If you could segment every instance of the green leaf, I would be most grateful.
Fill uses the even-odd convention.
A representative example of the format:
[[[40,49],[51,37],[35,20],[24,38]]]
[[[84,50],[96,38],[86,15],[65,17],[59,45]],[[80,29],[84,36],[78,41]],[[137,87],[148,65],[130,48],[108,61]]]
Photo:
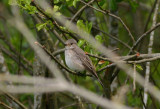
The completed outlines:
[[[84,44],[86,41],[82,39],[78,41],[78,45],[80,48],[83,44],[84,46]]]
[[[79,0],[74,0],[73,3],[73,5],[76,9],[76,5]]]
[[[106,2],[106,0],[101,0],[97,2],[99,3],[98,4],[101,6],[103,6]]]
[[[30,4],[31,2],[31,0],[24,0],[26,4]]]
[[[78,20],[77,22],[77,26],[84,30],[85,30],[85,26],[83,22],[83,20]]]
[[[59,10],[59,6],[55,5],[54,4],[54,9],[53,7],[54,12],[57,12]]]
[[[138,3],[137,2],[132,0],[128,0],[128,1],[132,8],[132,12],[133,10],[135,12],[138,6]]]
[[[25,5],[26,10],[30,13],[28,14],[35,14],[37,12],[37,8],[34,6],[29,5]]]
[[[116,0],[111,0],[110,3],[111,12],[112,11],[116,11],[118,8]]]
[[[17,0],[9,0],[8,3],[10,5],[18,5]]]
[[[73,6],[73,0],[66,0],[68,6]]]
[[[65,31],[67,31],[67,28],[62,26],[60,26],[60,30],[61,29]]]
[[[87,21],[86,23],[86,29],[87,33],[90,33],[92,28],[92,22],[88,23]]]
[[[83,30],[88,33],[90,33],[92,28],[92,23],[90,22],[89,24],[87,20],[85,24],[84,25],[83,20],[78,20],[77,22],[77,26]]]
[[[144,70],[143,69],[141,65],[136,65],[136,68],[140,70]]]
[[[89,54],[90,52],[90,48],[91,50],[90,45],[89,47],[88,45],[84,47],[84,51],[88,52]]]
[[[36,24],[36,27],[38,31],[39,31],[44,28],[46,27],[47,23],[38,23],[40,24]]]
[[[97,35],[96,34],[95,38],[98,42],[102,43],[103,42],[102,37],[103,36]]]
[[[45,23],[49,24],[52,29],[53,29],[54,26],[51,20],[49,20]]]
[[[37,8],[35,6],[31,6],[31,4],[30,6],[31,0],[9,0],[8,4],[9,3],[11,5],[17,5],[23,9],[27,11],[28,11],[29,14],[35,14],[37,12]]]
[[[139,90],[136,90],[135,94],[136,93],[135,96],[132,91],[127,92],[127,97],[126,95],[128,103],[130,106],[140,106],[141,104],[141,98],[138,96],[136,94],[140,93]]]
[[[60,2],[60,0],[54,0],[54,2],[55,4]]]
[[[54,12],[57,12],[55,14],[58,16],[62,15],[60,14],[62,13],[58,12],[60,8],[58,5],[55,5],[53,9]]]

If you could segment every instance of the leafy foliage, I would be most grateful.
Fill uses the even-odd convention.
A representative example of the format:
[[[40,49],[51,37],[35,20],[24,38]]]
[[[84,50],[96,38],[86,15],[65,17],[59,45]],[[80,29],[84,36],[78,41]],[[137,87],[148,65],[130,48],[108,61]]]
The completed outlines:
[[[97,0],[90,4],[92,8],[88,7],[88,6],[77,15],[73,22],[77,25],[77,27],[85,32],[90,34],[100,43],[106,46],[111,46],[111,40],[105,32],[113,35],[118,34],[118,39],[127,44],[131,47],[133,43],[128,33],[122,24],[118,20],[113,17],[109,17],[108,14],[104,14],[99,11],[95,10],[94,8],[98,9],[102,11],[108,10],[112,12],[118,12],[118,15],[122,20],[128,27],[133,35],[135,39],[138,39],[144,30],[143,29],[148,17],[149,12],[147,7],[150,6],[149,9],[150,10],[154,1],[147,1],[143,0],[139,1],[131,0]],[[49,13],[52,10],[57,13],[58,16],[63,15],[69,20],[85,5],[79,0],[53,0],[53,5],[51,10],[47,9],[42,11],[49,16],[49,18],[39,11],[36,6],[32,5],[33,0],[2,0],[0,3],[0,14],[1,12],[1,6],[6,8],[9,12],[13,12],[11,6],[16,6],[21,9],[21,13],[20,13],[27,25],[35,36],[39,39],[43,40],[47,44],[42,46],[52,48],[55,50],[57,50],[64,47],[63,43],[57,38],[57,35],[64,40],[71,38],[78,39],[78,46],[88,53],[103,57],[103,54],[102,54],[91,46],[90,43],[83,39],[79,39],[78,35],[73,31],[70,30],[50,16]],[[22,75],[33,76],[25,69],[30,68],[33,72],[33,65],[36,60],[34,52],[28,43],[16,29],[7,24],[5,20],[1,19],[0,22],[0,37],[1,33],[6,37],[0,39],[0,47],[3,45],[5,49],[9,51],[10,55],[2,51],[5,58],[5,62],[11,74],[17,75]],[[143,104],[141,95],[144,92],[139,89],[143,88],[137,85],[135,90],[133,93],[132,86],[133,80],[127,77],[124,71],[120,70],[116,76],[116,89],[112,88],[111,93],[114,97],[115,91],[116,93],[119,87],[126,83],[131,87],[127,92],[127,94],[123,97],[127,99],[125,99],[124,104],[133,107],[138,108],[142,108]],[[97,81],[89,77],[84,77],[68,74],[67,76],[71,78],[75,83],[88,89],[100,95],[104,94],[103,93],[102,88]],[[75,103],[75,101],[79,103],[77,99],[71,94],[66,93],[64,94],[58,93],[54,94],[57,96],[58,108]],[[151,65],[151,82],[155,84],[155,88],[159,89],[160,85],[160,72],[160,66],[159,61],[154,61]],[[98,71],[106,66],[111,64],[111,62],[102,60],[94,57],[90,57],[92,61],[96,68],[96,71]],[[28,107],[34,103],[29,101],[33,101],[33,94],[22,94],[17,96],[20,101]],[[124,56],[128,54],[129,50],[126,46],[117,41],[115,47],[120,48],[117,52],[120,56]],[[158,101],[155,100],[149,95],[147,107],[151,108],[155,106],[159,109],[160,105]],[[148,36],[136,50],[141,53],[146,53],[148,45],[146,46]],[[108,68],[100,72],[97,72],[99,77],[105,80],[104,75],[108,73],[113,73],[112,76],[114,75],[115,68],[113,71]],[[144,64],[136,64],[136,69],[143,77],[145,72]],[[154,43],[153,50],[154,52],[158,52],[160,45],[157,39]],[[115,25],[111,28],[109,24],[114,20],[118,21],[117,27],[116,29]],[[58,60],[63,63],[64,59],[64,54],[56,56]],[[98,105],[92,104],[89,105],[84,103],[86,108],[87,109],[90,107],[95,108]],[[42,22],[35,24],[33,16],[35,16]],[[27,63],[27,62],[31,63],[32,67],[23,68]],[[46,28],[48,36],[40,33]],[[156,31],[154,36],[158,37],[160,31]],[[69,109],[75,109],[80,105],[76,105],[73,107],[69,107]],[[12,45],[15,50],[13,50],[8,43],[12,44]],[[87,3],[91,0],[82,0]],[[22,58],[24,57],[27,61],[26,63]],[[52,2],[52,0],[48,0],[48,3]],[[6,38],[9,39],[6,44]],[[21,53],[22,57],[21,59],[19,54]],[[129,12],[131,8],[133,12]],[[137,16],[136,10],[139,14]],[[84,98],[81,100],[85,102]],[[3,101],[7,103],[6,99]],[[53,32],[55,30],[57,34]],[[48,76],[50,74],[44,74]],[[150,26],[148,24],[148,29]],[[16,51],[19,53],[17,55]],[[126,82],[127,78],[129,80]],[[50,43],[50,41],[54,43]]]

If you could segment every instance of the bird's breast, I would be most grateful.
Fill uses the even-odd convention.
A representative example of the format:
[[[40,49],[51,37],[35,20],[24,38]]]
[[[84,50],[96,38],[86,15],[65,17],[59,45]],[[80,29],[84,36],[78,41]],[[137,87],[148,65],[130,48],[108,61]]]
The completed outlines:
[[[65,50],[65,61],[68,67],[73,70],[78,71],[84,71],[85,69],[80,59],[79,59],[77,54],[72,50]]]

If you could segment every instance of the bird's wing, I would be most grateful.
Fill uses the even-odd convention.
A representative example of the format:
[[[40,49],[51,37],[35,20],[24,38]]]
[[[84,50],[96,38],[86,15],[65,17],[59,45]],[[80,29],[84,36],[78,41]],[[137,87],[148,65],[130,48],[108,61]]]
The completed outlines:
[[[77,55],[77,58],[79,58],[86,69],[94,75],[102,86],[104,89],[105,87],[99,78],[96,72],[95,68],[92,63],[92,62],[89,57],[89,56],[85,54],[85,53],[81,48],[77,47],[76,47],[73,49]]]
[[[97,77],[97,75],[95,71],[95,67],[93,65],[91,60],[90,59],[81,48],[77,47],[74,49],[73,49],[77,55],[79,59],[80,59],[82,63],[89,72],[93,73],[93,75]]]

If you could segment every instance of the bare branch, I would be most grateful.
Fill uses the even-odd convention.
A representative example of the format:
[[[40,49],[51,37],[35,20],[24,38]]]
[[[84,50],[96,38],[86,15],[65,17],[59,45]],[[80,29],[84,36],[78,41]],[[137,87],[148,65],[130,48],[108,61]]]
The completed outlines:
[[[88,5],[94,2],[94,0],[92,0],[90,1],[82,7],[82,8],[78,10],[76,14],[74,14],[74,15],[71,19],[70,21],[73,22],[71,21],[75,21],[74,20],[77,16],[77,15],[83,11],[87,6]]]
[[[157,23],[156,25],[147,31],[139,37],[139,38],[134,44],[131,48],[128,54],[130,55],[132,52],[141,41],[142,39],[156,29],[160,26],[160,23]]]
[[[150,68],[151,70],[150,66],[150,62],[147,62],[146,65],[146,70],[145,74],[146,72],[145,78],[145,82],[144,87],[145,85],[144,90],[144,98],[143,98],[145,105],[147,104],[148,96],[147,91],[148,93],[148,87],[150,72]],[[158,0],[156,6],[155,4],[155,9],[153,17],[153,20],[152,27],[155,27],[156,25],[158,12],[160,1],[160,0]],[[148,48],[148,54],[151,54],[152,53],[152,49],[154,37],[154,31],[152,31],[150,35],[150,38]],[[145,109],[145,107],[142,108]]]
[[[5,109],[14,109],[3,102],[1,101],[0,100],[0,105],[3,107],[5,107]]]
[[[55,55],[57,54],[57,52],[59,53],[64,52],[65,49],[62,49],[56,52],[55,53],[54,52],[52,56],[52,53],[51,53],[43,46],[37,42],[35,43],[40,47],[45,50],[48,55],[52,57],[51,58],[55,60],[61,67],[70,73],[74,75],[81,76],[92,76],[88,74],[85,74],[77,73],[71,70],[64,65],[57,60],[59,59],[55,59],[57,58],[53,55]]]
[[[14,60],[17,64],[19,63],[18,59],[19,58],[4,47],[4,46],[0,44],[0,48],[2,51],[4,53]],[[29,65],[30,64],[25,64],[21,62],[21,64],[20,64],[26,71],[30,73],[30,75],[33,75],[33,72]]]
[[[27,109],[23,104],[14,97],[11,95],[7,93],[2,91],[3,94],[4,92],[5,96],[6,96],[16,103],[17,104],[23,109]]]
[[[36,41],[31,33],[22,20],[18,13],[14,13],[15,15],[16,16],[12,19],[8,19],[8,20],[10,24],[15,24],[12,26],[15,26],[25,37],[31,46],[40,58],[49,69],[55,76],[58,79],[59,83],[57,82],[54,83],[56,84],[51,83],[54,84],[50,86],[50,85],[48,82],[49,87],[44,88],[36,87],[32,88],[32,91],[29,86],[14,87],[14,89],[10,87],[6,87],[8,88],[2,86],[0,87],[6,89],[6,91],[15,92],[28,92],[26,93],[33,91],[37,92],[40,91],[47,91],[45,92],[54,91],[61,91],[65,89],[66,89],[70,92],[74,93],[83,97],[89,100],[106,108],[119,109],[129,109],[129,108],[123,105],[117,104],[114,103],[97,95],[82,88],[78,87],[73,84],[67,82],[61,74],[61,72],[57,69],[56,65],[51,62],[49,58],[40,47],[34,45],[34,41],[35,43]],[[18,12],[16,9],[14,12]],[[8,90],[8,89],[12,89],[13,90]],[[13,8],[12,10],[14,10]],[[10,16],[9,18],[11,18]]]
[[[84,2],[84,1],[81,0],[79,1],[90,7],[97,11],[98,11],[104,14],[108,14],[110,16],[115,18],[120,21],[129,34],[129,35],[134,43],[135,41],[135,40],[132,34],[129,29],[120,17],[113,14],[109,11],[108,10],[104,11],[96,8]]]

